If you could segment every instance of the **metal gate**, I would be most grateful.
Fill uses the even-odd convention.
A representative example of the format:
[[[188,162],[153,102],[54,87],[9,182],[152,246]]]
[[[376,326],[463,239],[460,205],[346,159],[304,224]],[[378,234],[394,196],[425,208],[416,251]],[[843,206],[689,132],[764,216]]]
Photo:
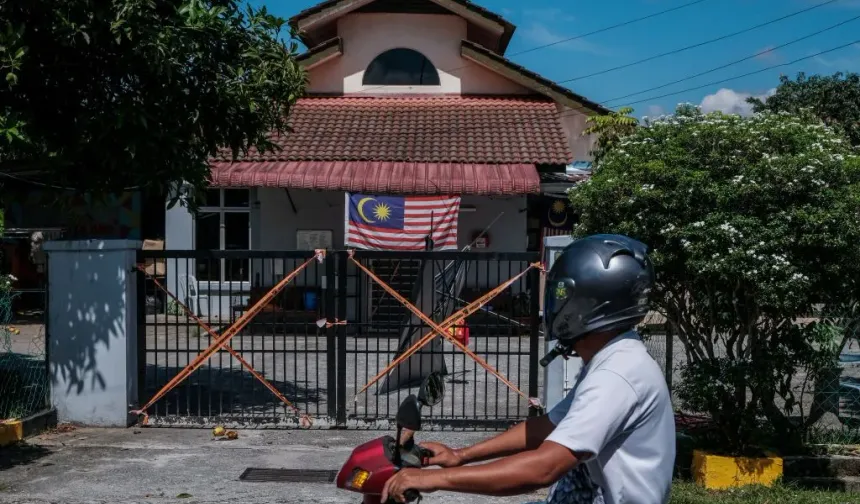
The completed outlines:
[[[463,287],[456,291],[426,287],[423,308],[445,306],[431,314],[436,324],[471,300],[521,272],[538,259],[535,253],[411,252],[328,251],[323,261],[311,260],[283,290],[268,302],[229,343],[235,353],[313,421],[314,427],[389,427],[400,401],[415,387],[380,394],[384,378],[359,395],[358,390],[395,358],[410,330],[413,338],[429,333],[430,327],[411,316],[407,309],[383,292],[356,264],[362,264],[411,302],[416,301],[410,287],[456,268]],[[138,298],[138,395],[143,404],[215,341],[211,334],[197,323],[196,316],[217,335],[228,329],[280,281],[315,255],[312,251],[139,251],[140,276]],[[150,425],[216,425],[294,427],[300,424],[299,415],[275,396],[236,356],[222,349],[149,409]],[[538,351],[541,347],[537,301],[538,273],[534,268],[511,285],[479,312],[466,319],[470,348],[529,397],[539,397]],[[446,396],[427,416],[430,424],[494,428],[517,422],[530,414],[529,403],[447,341],[425,347],[445,363]],[[411,275],[410,279],[396,278],[399,273]]]

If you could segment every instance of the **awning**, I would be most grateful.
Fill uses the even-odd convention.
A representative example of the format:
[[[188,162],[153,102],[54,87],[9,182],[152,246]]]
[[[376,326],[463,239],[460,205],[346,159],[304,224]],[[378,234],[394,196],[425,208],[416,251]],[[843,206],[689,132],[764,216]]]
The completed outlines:
[[[540,180],[535,164],[493,164],[357,161],[239,161],[235,162],[217,161],[211,164],[212,185],[220,187],[278,187],[373,193],[417,194],[508,195],[539,194],[540,190]]]

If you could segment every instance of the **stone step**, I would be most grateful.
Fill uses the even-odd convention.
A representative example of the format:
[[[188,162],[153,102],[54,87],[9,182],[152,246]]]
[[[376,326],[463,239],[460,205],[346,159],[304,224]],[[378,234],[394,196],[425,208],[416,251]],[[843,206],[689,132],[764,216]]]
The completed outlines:
[[[785,478],[786,483],[802,488],[820,490],[850,492],[855,493],[860,491],[860,477],[812,477],[790,478]]]
[[[797,456],[783,457],[785,478],[804,478],[809,477],[813,478],[830,477],[856,477],[860,478],[860,457],[856,457],[834,455],[830,456]]]

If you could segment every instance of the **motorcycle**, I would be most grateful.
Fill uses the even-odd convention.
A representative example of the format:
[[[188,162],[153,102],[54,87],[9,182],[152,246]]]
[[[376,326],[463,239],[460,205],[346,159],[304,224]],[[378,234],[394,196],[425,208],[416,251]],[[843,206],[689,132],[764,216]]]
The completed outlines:
[[[387,435],[358,446],[354,450],[337,475],[336,484],[339,488],[363,494],[363,504],[382,504],[381,494],[388,479],[402,468],[420,468],[426,465],[433,453],[419,446],[414,439],[414,433],[421,430],[421,407],[432,407],[440,402],[444,394],[444,383],[440,373],[431,373],[421,384],[417,397],[411,394],[400,404],[396,416],[396,438]],[[408,503],[420,498],[418,491],[410,490],[404,494]],[[386,504],[393,504],[393,500],[389,499]]]

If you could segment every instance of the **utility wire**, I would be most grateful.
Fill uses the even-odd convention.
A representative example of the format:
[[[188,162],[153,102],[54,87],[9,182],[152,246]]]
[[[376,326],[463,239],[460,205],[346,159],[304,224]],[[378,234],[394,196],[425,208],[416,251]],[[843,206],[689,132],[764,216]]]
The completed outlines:
[[[524,54],[550,47],[560,44],[587,37],[629,25],[688,7],[701,3],[708,0],[696,0],[678,6],[620,23],[568,38],[563,39],[511,54],[510,57]]]
[[[648,98],[628,103],[622,106],[629,106],[659,99],[720,84],[765,72],[773,69],[792,65],[796,63],[829,53],[855,45],[860,43],[860,39],[826,50],[787,62],[771,66],[758,70],[701,85],[657,96],[653,96]]]
[[[694,0],[689,2],[644,16],[619,23],[588,32],[534,47],[518,52],[507,55],[508,60],[514,56],[520,55],[540,50],[571,41],[602,33],[633,24],[701,3],[705,2],[710,0]],[[473,62],[462,66],[441,70],[447,73],[453,73],[474,66]],[[354,94],[360,94],[388,87],[390,85],[380,85],[371,87]],[[838,0],[829,0],[829,3]]]
[[[606,100],[600,103],[605,106],[607,103],[631,97],[637,95],[661,89],[727,68],[746,61],[757,58],[761,56],[796,43],[813,37],[860,19],[860,15],[801,37],[789,41],[774,47],[769,48],[756,53],[720,66],[709,69],[699,73],[687,76],[677,80],[643,90]]]
[[[600,75],[627,68],[668,56],[677,54],[682,52],[714,43],[762,28],[836,2],[840,0],[826,0],[826,1],[763,23],[715,38],[695,44],[686,46],[629,63],[606,69],[596,72],[576,77],[558,81],[556,83],[561,84],[580,80]]]

